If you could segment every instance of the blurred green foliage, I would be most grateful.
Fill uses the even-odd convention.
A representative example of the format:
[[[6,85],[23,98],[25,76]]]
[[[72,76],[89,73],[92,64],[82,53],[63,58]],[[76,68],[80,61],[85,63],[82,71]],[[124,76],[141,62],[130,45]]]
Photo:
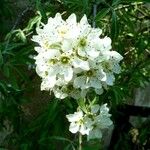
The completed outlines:
[[[35,116],[29,117],[25,109],[29,107],[34,101],[34,105],[42,100],[41,96],[34,98],[35,93],[44,94],[39,90],[40,82],[35,82],[35,79],[39,81],[34,69],[34,61],[32,57],[36,54],[34,50],[34,44],[31,40],[32,35],[36,33],[35,31],[36,27],[40,26],[41,22],[46,23],[48,17],[53,16],[58,12],[63,13],[63,18],[67,18],[71,13],[75,13],[79,19],[85,14],[87,15],[91,24],[95,20],[96,26],[103,29],[103,36],[106,35],[111,37],[113,42],[112,45],[114,49],[124,56],[121,66],[122,66],[122,73],[116,77],[116,83],[106,91],[99,98],[99,103],[108,102],[113,108],[118,104],[129,103],[133,103],[127,100],[132,99],[134,95],[134,89],[138,87],[144,88],[149,82],[150,59],[149,42],[150,21],[149,23],[150,15],[149,9],[150,7],[149,0],[27,0],[27,8],[25,8],[18,13],[16,5],[13,4],[18,2],[17,1],[1,0],[0,11],[0,82],[0,131],[8,130],[12,127],[12,131],[4,138],[2,143],[0,143],[0,147],[12,150],[34,150],[32,149],[41,150],[75,150],[77,147],[77,137],[70,134],[68,130],[69,124],[64,116],[69,113],[71,113],[76,109],[77,103],[73,100],[69,100],[59,101],[52,96],[46,97],[49,101],[48,103],[40,105],[41,109],[38,111],[31,107],[32,112],[38,112]],[[83,143],[85,146],[85,150],[97,150],[101,149],[100,146],[92,143]],[[93,18],[93,5],[97,4],[97,15]]]

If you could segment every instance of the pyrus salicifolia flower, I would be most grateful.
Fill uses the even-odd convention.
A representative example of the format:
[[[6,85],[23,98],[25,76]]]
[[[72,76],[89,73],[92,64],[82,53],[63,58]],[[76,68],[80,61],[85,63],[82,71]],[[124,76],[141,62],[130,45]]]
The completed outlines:
[[[91,106],[90,107],[87,111],[88,112],[83,112],[83,111],[79,109],[79,111],[78,111],[73,114],[66,115],[67,118],[70,123],[69,131],[73,133],[75,133],[79,132],[83,135],[87,135],[88,139],[102,138],[102,130],[108,128],[112,125],[112,122],[110,118],[109,109],[107,106],[107,104],[104,104],[101,106],[97,104],[95,104]]]
[[[41,86],[41,90],[53,91],[56,97],[62,99],[68,96],[75,97],[73,98],[85,97],[89,89],[94,89],[97,94],[102,94],[103,88],[109,85],[113,85],[115,80],[114,73],[120,73],[120,68],[119,63],[122,58],[120,54],[115,51],[111,51],[111,39],[108,37],[100,38],[102,30],[98,28],[92,28],[88,22],[85,14],[78,23],[76,20],[76,15],[74,14],[71,15],[65,20],[62,19],[61,14],[57,13],[54,18],[49,18],[47,24],[43,25],[42,27],[37,29],[37,35],[33,36],[32,40],[38,43],[38,47],[34,47],[38,54],[35,58],[36,70],[37,74],[41,77],[42,81]]]

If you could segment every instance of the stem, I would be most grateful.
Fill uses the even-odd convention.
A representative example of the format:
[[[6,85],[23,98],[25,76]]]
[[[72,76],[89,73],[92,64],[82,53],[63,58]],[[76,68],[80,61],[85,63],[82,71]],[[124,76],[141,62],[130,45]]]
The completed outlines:
[[[79,133],[79,150],[82,150],[82,135],[83,134]]]
[[[93,8],[93,26],[95,29],[96,25],[95,19],[97,12],[97,5],[98,4],[94,3]]]

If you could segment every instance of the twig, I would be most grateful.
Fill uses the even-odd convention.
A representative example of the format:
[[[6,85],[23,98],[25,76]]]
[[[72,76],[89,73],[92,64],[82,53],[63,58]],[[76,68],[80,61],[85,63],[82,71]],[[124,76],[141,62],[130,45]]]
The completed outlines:
[[[82,150],[82,135],[83,134],[79,133],[79,150]]]
[[[20,15],[19,13],[19,15],[13,26],[10,31],[11,33],[14,29],[15,31],[15,29],[19,23],[22,18],[26,13],[27,12],[30,10],[31,10],[32,6],[33,5],[29,6],[26,6],[28,7],[24,10],[23,11]],[[11,36],[9,37],[8,38],[6,42],[5,48],[5,52],[6,51],[8,47],[10,40]]]
[[[97,5],[98,4],[94,3],[93,8],[93,26],[95,29],[96,25],[95,19],[97,12]]]

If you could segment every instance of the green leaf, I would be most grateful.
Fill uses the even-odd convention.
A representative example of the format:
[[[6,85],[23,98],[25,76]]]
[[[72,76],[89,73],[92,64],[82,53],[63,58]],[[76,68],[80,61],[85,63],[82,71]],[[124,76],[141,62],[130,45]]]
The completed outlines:
[[[40,1],[42,0],[36,0],[36,8],[39,10],[44,22],[45,22],[47,21],[47,17],[44,9],[43,8],[42,4],[44,4]]]
[[[118,5],[121,1],[122,0],[113,0],[112,2],[112,6],[114,6]]]
[[[0,67],[3,63],[3,58],[1,50],[0,51]]]
[[[4,64],[3,69],[3,74],[7,77],[9,77],[10,73],[10,69],[8,64]]]
[[[75,146],[71,143],[67,145],[64,149],[65,150],[76,150]]]
[[[27,26],[23,31],[29,32],[29,31],[33,29],[33,28],[36,23],[36,27],[38,27],[40,25],[41,21],[41,15],[37,15],[39,16],[35,16],[34,18],[30,19],[28,25]]]
[[[82,98],[78,100],[77,101],[77,102],[81,109],[86,113],[87,111],[85,103],[83,98]]]
[[[56,140],[65,141],[71,143],[72,143],[72,141],[66,138],[58,136],[53,136],[48,139],[52,140]]]
[[[113,41],[114,41],[114,40],[117,36],[118,31],[117,27],[118,28],[117,20],[117,16],[115,11],[112,11],[112,18],[111,31],[111,37]]]
[[[150,2],[149,0],[125,0],[128,2]]]
[[[103,18],[110,12],[110,8],[104,8],[100,10],[97,14],[95,19],[98,20]]]
[[[1,82],[0,83],[0,91],[4,93],[8,91],[7,90],[5,83]]]
[[[22,30],[21,31],[20,29],[18,34],[21,40],[25,43],[26,41],[26,36]]]
[[[87,12],[89,0],[81,0],[83,1],[83,5],[84,13],[87,14]]]
[[[18,83],[17,85],[17,80],[14,74],[12,72],[10,76],[11,76],[10,84],[11,82],[12,87],[16,90],[20,89],[19,88]]]

